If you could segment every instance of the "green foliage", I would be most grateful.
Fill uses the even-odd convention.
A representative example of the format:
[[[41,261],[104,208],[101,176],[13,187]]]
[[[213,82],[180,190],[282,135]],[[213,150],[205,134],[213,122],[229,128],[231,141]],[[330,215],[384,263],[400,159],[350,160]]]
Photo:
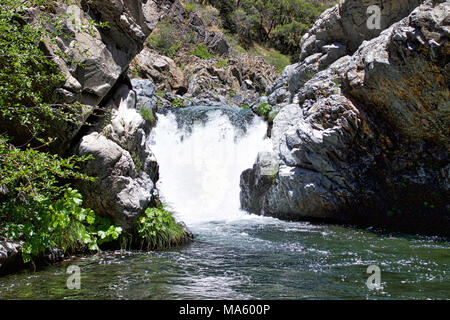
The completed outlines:
[[[229,61],[227,60],[229,59],[220,59],[214,64],[217,68],[221,69],[227,66]]]
[[[295,0],[209,0],[209,2],[219,10],[221,15],[224,20],[224,25],[229,31],[238,35],[241,43],[246,47],[253,42],[270,45],[275,47],[284,54],[297,55],[299,50],[300,40],[304,33],[311,28],[319,15],[328,7],[335,3],[331,1],[321,1]]]
[[[276,118],[279,113],[279,111],[271,111],[273,112],[269,112],[268,119],[271,122],[273,122],[275,118]]]
[[[165,20],[158,24],[157,29],[151,34],[147,40],[150,44],[154,48],[163,55],[174,58],[183,45],[182,41],[173,41],[178,38],[176,36],[176,31],[172,23],[167,20]]]
[[[143,118],[151,124],[154,125],[156,124],[156,119],[152,110],[153,109],[143,108],[139,110]]]
[[[91,236],[96,236],[97,245],[100,245],[117,240],[122,233],[122,228],[112,225],[110,220],[104,217],[96,216],[94,223],[88,226],[88,230]]]
[[[72,252],[76,250],[98,250],[98,244],[118,238],[122,229],[110,225],[105,231],[93,228],[97,218],[92,210],[82,208],[82,198],[79,192],[70,188],[66,188],[62,197],[54,202],[50,196],[38,195],[24,202],[19,199],[14,199],[0,206],[1,212],[7,212],[7,221],[1,223],[0,234],[12,240],[19,240],[24,242],[21,251],[24,262],[28,262],[46,252],[48,248],[55,247],[67,252]]]
[[[260,103],[257,107],[257,111],[258,115],[262,116],[266,118],[267,118],[269,114],[272,110],[272,106],[270,104],[266,103]]]
[[[192,12],[196,8],[194,4],[192,3],[187,3],[189,4],[185,4],[183,5],[185,9],[188,13]]]
[[[200,43],[195,50],[189,53],[190,54],[198,57],[205,60],[209,60],[213,58],[214,57],[213,55],[209,53],[208,49],[204,43]]]
[[[93,181],[92,178],[77,172],[79,164],[92,158],[74,156],[66,159],[47,153],[31,149],[21,150],[8,143],[6,139],[0,137],[0,234],[10,239],[24,241],[22,252],[24,261],[27,262],[45,252],[48,247],[57,247],[65,251],[87,248],[93,250],[98,249],[96,231],[85,227],[94,224],[96,219],[92,210],[82,208],[82,196],[75,190],[71,188],[69,183],[63,183],[74,179]],[[104,235],[100,234],[101,241],[112,238],[121,229],[113,227]]]
[[[131,157],[135,165],[136,172],[137,170],[138,172],[142,170],[143,166],[143,164],[139,157],[140,156],[137,156],[134,152],[131,153]]]
[[[183,43],[179,41],[175,41],[175,43],[168,48],[164,53],[168,57],[173,59],[181,48],[183,47]]]
[[[291,60],[290,57],[283,54],[278,51],[271,51],[268,55],[264,56],[264,57],[268,63],[276,67],[277,70],[280,74],[285,68],[285,67],[291,64]]]
[[[179,98],[175,98],[171,103],[171,106],[174,108],[180,108],[184,107],[184,103],[183,100]]]
[[[0,0],[0,120],[7,125],[0,133],[0,235],[25,242],[21,251],[26,262],[43,253],[50,247],[58,247],[65,251],[87,248],[97,249],[97,236],[90,227],[94,224],[96,219],[92,210],[83,208],[81,195],[69,185],[75,180],[94,181],[90,177],[79,173],[79,165],[91,158],[74,156],[66,158],[43,151],[56,139],[48,134],[51,122],[77,122],[81,112],[79,104],[60,104],[54,90],[66,81],[53,59],[60,57],[80,67],[84,67],[78,62],[70,60],[66,54],[60,51],[55,52],[56,56],[50,56],[43,44],[56,44],[56,37],[71,38],[69,34],[62,33],[68,15],[48,14],[54,10],[52,1],[36,0]],[[29,142],[17,147],[7,135],[11,127],[21,128]],[[106,23],[97,23],[92,20],[85,25],[80,25],[80,31],[92,34],[95,26],[106,27]],[[114,238],[121,229],[112,227],[109,231],[105,230],[104,239]],[[39,8],[31,25],[26,15],[30,7]]]
[[[28,198],[38,197],[42,193],[51,194],[56,197],[60,196],[67,185],[61,182],[75,179],[79,179],[89,181],[93,181],[93,179],[85,175],[78,172],[79,164],[92,158],[90,157],[80,157],[74,156],[67,158],[62,158],[56,155],[38,151],[31,148],[24,150],[19,149],[10,144],[4,137],[0,137],[0,185],[3,191],[3,195],[12,198],[20,197],[25,203]]]
[[[143,216],[138,219],[136,227],[139,236],[142,240],[141,245],[142,248],[145,244],[148,250],[155,249],[164,249],[169,247],[172,245],[176,245],[182,243],[185,237],[185,233],[184,229],[181,225],[177,224],[171,213],[166,210],[162,206],[158,208],[148,208]]]
[[[279,169],[276,167],[272,167],[274,168],[271,168],[269,175],[270,180],[274,183],[275,183],[277,177],[279,172]]]
[[[0,116],[11,121],[18,121],[29,130],[31,134],[35,134],[43,130],[47,123],[41,119],[46,118],[54,119],[58,113],[58,107],[48,101],[52,101],[54,89],[64,82],[64,78],[52,61],[47,58],[39,45],[39,40],[50,34],[42,26],[43,21],[39,21],[34,25],[26,24],[23,15],[23,10],[42,1],[27,1],[23,2],[16,0],[0,0],[0,108]]]
[[[60,37],[64,39],[71,38],[69,34],[63,32],[66,20],[71,16],[67,14],[48,15],[49,11],[53,10],[53,5],[51,1],[39,0],[0,0],[0,118],[19,123],[28,131],[29,135],[34,137],[48,128],[49,120],[59,120],[73,122],[78,122],[80,104],[62,104],[57,102],[58,98],[54,90],[64,84],[65,79],[54,60],[59,57],[76,65],[83,67],[78,61],[74,61],[65,53],[60,50],[56,49],[53,57],[44,49],[44,38],[46,44],[53,44],[54,48],[58,48],[56,38]],[[95,27],[108,27],[107,23],[98,23],[90,19],[87,24],[79,25],[80,31],[91,34],[95,31]],[[26,9],[40,7],[40,9],[32,24],[28,23],[29,17],[26,16]]]
[[[251,107],[247,104],[243,104],[239,106],[241,107],[240,108],[244,109],[248,109]]]

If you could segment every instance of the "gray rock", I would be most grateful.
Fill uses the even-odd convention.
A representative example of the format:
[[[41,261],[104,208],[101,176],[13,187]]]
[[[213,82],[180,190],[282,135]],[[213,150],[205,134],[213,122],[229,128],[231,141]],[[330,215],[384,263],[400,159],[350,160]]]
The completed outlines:
[[[253,169],[246,170],[242,175],[240,184],[241,188],[240,198],[242,207],[246,209],[247,211],[260,213],[263,208],[264,197],[266,193],[272,185],[278,173],[279,165],[276,154],[268,152],[260,152],[258,156],[256,163]]]
[[[127,69],[131,61],[142,48],[145,40],[155,27],[158,22],[167,12],[174,0],[165,0],[145,1],[135,0],[127,1],[117,0],[113,4],[100,0],[94,0],[82,6],[67,5],[63,2],[55,2],[56,13],[68,15],[64,28],[64,35],[56,40],[58,46],[46,44],[49,54],[56,55],[56,50],[62,51],[69,59],[55,59],[55,61],[66,78],[66,82],[57,92],[62,102],[72,103],[78,101],[85,105],[79,111],[79,125],[74,126],[64,123],[56,123],[52,126],[55,134],[60,140],[60,145],[65,145],[75,137],[82,125],[92,113],[94,109],[107,95],[120,77]],[[100,28],[92,27],[89,33],[81,26],[88,25],[91,19],[108,23],[109,28]],[[77,60],[78,64],[72,63]]]
[[[376,38],[362,43],[352,56],[344,56],[303,84],[295,94],[296,103],[285,106],[274,120],[272,135],[274,149],[280,169],[275,180],[258,183],[258,173],[265,167],[257,161],[254,168],[242,173],[242,209],[288,219],[306,217],[345,219],[350,216],[367,221],[372,217],[385,216],[388,211],[408,212],[409,218],[415,215],[419,217],[425,216],[431,221],[437,216],[448,225],[446,204],[449,197],[448,168],[449,122],[450,108],[448,82],[449,16],[450,2],[428,1],[416,9],[407,17],[384,31]],[[433,202],[433,209],[425,208],[423,204]],[[331,19],[326,26],[334,32]],[[347,0],[347,8],[352,1]],[[333,9],[326,14],[334,13]]]
[[[20,248],[22,247],[22,243],[17,242],[9,241],[5,239],[0,239],[0,275],[3,275],[13,270],[17,269],[17,265],[21,263],[23,264]]]
[[[179,69],[171,58],[160,55],[148,48],[144,48],[137,56],[134,61],[139,67],[139,76],[145,78],[149,78],[162,90],[166,89],[174,92],[187,85],[183,72]]]
[[[379,0],[346,0],[323,12],[309,32],[304,35],[301,42],[300,62],[287,67],[280,78],[275,81],[268,89],[267,93],[274,96],[271,103],[282,100],[283,104],[292,103],[298,90],[318,72],[325,69],[343,56],[353,54],[364,41],[372,39],[380,34],[382,30],[405,17],[420,4],[422,0],[390,0],[384,1],[381,7],[381,29],[367,29],[367,21],[369,16],[366,12],[368,7],[372,5],[381,5]],[[275,94],[281,87],[287,87],[291,98],[279,97]]]
[[[108,216],[118,225],[122,226],[126,232],[131,232],[136,218],[144,212],[155,199],[156,192],[155,183],[158,179],[158,166],[155,158],[147,142],[150,131],[150,124],[143,119],[139,112],[139,108],[155,108],[151,103],[156,103],[154,85],[148,80],[133,80],[134,91],[125,86],[120,87],[108,105],[112,108],[111,123],[107,124],[101,132],[93,132],[83,137],[78,148],[78,155],[91,155],[95,158],[89,161],[83,168],[84,172],[97,178],[94,183],[87,182],[79,183],[78,187],[84,197],[86,205],[91,208],[98,214]]]

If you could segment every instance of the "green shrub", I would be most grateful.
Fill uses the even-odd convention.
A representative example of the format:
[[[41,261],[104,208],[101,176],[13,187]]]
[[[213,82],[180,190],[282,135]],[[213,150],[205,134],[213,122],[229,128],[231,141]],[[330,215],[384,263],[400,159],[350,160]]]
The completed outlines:
[[[189,13],[193,11],[194,11],[195,7],[196,7],[195,4],[191,3],[187,3],[189,4],[185,4],[183,5],[186,11]]]
[[[237,1],[229,0],[209,0],[209,2],[218,9],[223,20],[223,24],[231,33],[236,34],[235,36],[246,49],[255,42],[267,46],[272,46],[281,52],[292,56],[297,55],[299,51],[300,39],[307,30],[311,28],[319,15],[328,7],[338,1],[294,0],[241,0]]]
[[[276,67],[277,71],[280,73],[289,65],[291,64],[291,60],[289,56],[283,54],[278,51],[272,51],[266,56],[265,57],[266,61],[270,64]]]
[[[166,210],[162,206],[158,208],[148,208],[143,216],[138,219],[136,226],[139,237],[141,240],[141,250],[145,245],[148,250],[155,250],[167,248],[173,245],[177,245],[183,243],[185,238],[185,230],[181,225],[177,224],[171,213]]]
[[[188,54],[190,54],[198,57],[205,60],[209,60],[213,58],[214,57],[213,55],[209,53],[208,49],[204,43],[203,43],[199,45],[198,45],[196,49],[193,51]]]
[[[160,53],[173,59],[177,53],[184,44],[180,41],[174,41],[174,39],[177,39],[175,27],[173,25],[170,21],[164,20],[158,24],[157,29],[149,36],[147,40],[152,47],[153,47]]]
[[[275,118],[276,118],[279,113],[279,111],[272,111],[274,112],[270,112],[268,116],[268,120],[271,122],[273,122]]]
[[[150,124],[155,125],[156,123],[156,119],[152,110],[153,109],[143,108],[139,110],[144,120],[148,121]]]
[[[87,248],[97,249],[97,233],[91,228],[96,219],[92,210],[82,208],[82,196],[70,186],[74,180],[94,181],[90,177],[79,173],[79,165],[91,158],[74,156],[66,158],[46,152],[48,145],[57,139],[49,134],[52,123],[63,123],[70,125],[78,125],[81,104],[70,105],[58,103],[55,89],[64,83],[65,79],[58,67],[42,48],[43,38],[55,45],[57,37],[61,35],[67,16],[63,15],[48,16],[53,2],[38,0],[2,0],[0,14],[0,120],[23,128],[29,135],[28,143],[22,144],[18,147],[13,144],[15,137],[8,137],[7,127],[0,132],[0,234],[12,240],[23,241],[22,255],[25,263],[42,254],[50,247],[58,247],[65,251]],[[108,24],[89,21],[86,25],[80,26],[81,31],[91,34],[93,26],[106,27]],[[36,18],[33,25],[27,24],[24,15],[30,7],[36,8]],[[120,232],[120,228],[114,227],[110,230],[100,230],[104,240]],[[83,68],[82,64],[69,58],[65,53],[56,51],[56,56]]]
[[[270,104],[266,103],[260,103],[257,107],[257,111],[258,115],[262,116],[267,118],[269,114],[272,110],[272,106]]]
[[[78,191],[70,188],[65,188],[63,196],[54,202],[50,196],[39,195],[24,202],[19,199],[13,199],[1,205],[0,210],[7,213],[7,221],[1,224],[0,234],[12,240],[23,241],[21,251],[24,262],[29,262],[34,258],[44,254],[49,247],[59,248],[65,252],[73,252],[79,250],[99,250],[98,245],[118,238],[122,229],[109,224],[107,229],[102,229],[100,225],[94,226],[98,218],[92,210],[82,208],[82,197]]]
[[[184,107],[184,103],[182,99],[180,98],[176,98],[171,102],[171,106],[174,108],[180,108]]]
[[[177,41],[166,50],[163,53],[167,56],[172,59],[175,57],[178,52],[183,46],[182,42],[178,41]]]
[[[221,69],[227,66],[229,61],[227,60],[229,59],[221,59],[214,64],[217,68]]]

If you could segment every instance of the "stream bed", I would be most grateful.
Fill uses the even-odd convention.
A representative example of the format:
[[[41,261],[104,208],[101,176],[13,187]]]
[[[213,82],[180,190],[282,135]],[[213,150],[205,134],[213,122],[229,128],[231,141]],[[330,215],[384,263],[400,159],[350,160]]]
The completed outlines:
[[[450,295],[450,241],[439,238],[385,233],[373,230],[343,226],[281,221],[274,218],[250,215],[240,210],[239,193],[239,180],[241,172],[252,166],[259,151],[271,149],[270,140],[266,139],[267,124],[247,111],[196,107],[160,116],[150,142],[160,165],[160,179],[158,186],[161,197],[179,220],[184,221],[195,236],[195,241],[187,246],[159,252],[104,252],[91,256],[74,258],[55,266],[46,267],[35,273],[28,271],[0,278],[0,299],[448,299]],[[81,290],[68,290],[66,283],[68,266],[77,265],[81,272]],[[381,284],[371,291],[366,284],[369,276],[367,268],[374,265],[380,268]]]

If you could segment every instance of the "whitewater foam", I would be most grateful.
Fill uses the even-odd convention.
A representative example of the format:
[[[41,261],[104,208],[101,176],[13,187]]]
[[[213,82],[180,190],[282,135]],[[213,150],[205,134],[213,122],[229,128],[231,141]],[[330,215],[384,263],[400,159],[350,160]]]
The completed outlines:
[[[191,113],[190,117],[194,117],[198,109],[183,109],[183,114],[169,113],[165,115],[158,115],[158,123],[151,136],[152,149],[158,161],[160,168],[160,179],[158,183],[158,188],[163,201],[176,213],[176,217],[184,222],[190,227],[207,222],[219,221],[227,223],[262,218],[250,215],[240,210],[239,185],[241,172],[252,167],[256,159],[258,152],[272,149],[271,140],[266,138],[267,128],[267,122],[256,116],[246,124],[235,124],[236,113],[230,116],[230,110],[214,109],[207,113],[207,121],[196,121],[184,126],[181,118]]]

